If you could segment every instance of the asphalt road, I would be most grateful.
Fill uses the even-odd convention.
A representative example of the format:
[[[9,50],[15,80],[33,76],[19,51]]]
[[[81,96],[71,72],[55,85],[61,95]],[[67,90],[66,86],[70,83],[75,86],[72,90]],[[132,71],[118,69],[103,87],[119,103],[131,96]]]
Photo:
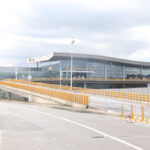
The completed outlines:
[[[135,123],[128,122],[121,119],[97,114],[85,113],[53,108],[49,107],[26,103],[27,104],[21,103],[2,101],[0,101],[0,150],[129,150],[138,150],[145,149],[149,150],[150,144],[150,126],[145,124]]]

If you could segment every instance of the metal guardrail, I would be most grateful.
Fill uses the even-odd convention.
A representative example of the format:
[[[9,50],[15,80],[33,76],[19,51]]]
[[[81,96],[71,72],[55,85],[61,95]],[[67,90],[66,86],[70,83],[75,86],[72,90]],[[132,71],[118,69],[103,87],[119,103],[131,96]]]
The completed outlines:
[[[16,83],[12,83],[1,81],[0,80],[0,84],[5,86],[9,86],[15,88],[24,90],[32,92],[41,94],[57,98],[68,101],[81,104],[88,106],[88,98],[89,100],[88,96],[81,94],[76,94],[70,93],[59,91],[47,89],[34,87],[29,85],[21,85]]]
[[[28,84],[38,86],[52,88],[57,89],[70,90],[71,92],[70,86],[66,86],[60,85],[62,86],[54,84],[49,84],[38,82],[30,82],[23,80],[7,79],[4,81],[9,81],[19,83]]]
[[[73,78],[73,80],[89,81],[150,81],[150,78],[146,78],[140,79],[139,78],[131,79],[115,78],[106,78],[108,79],[104,78],[84,78],[80,77],[82,78]],[[46,80],[51,81],[58,80],[59,82],[60,78],[35,78],[33,79],[32,80],[32,81],[36,81],[41,80],[39,81]],[[66,81],[71,79],[69,78],[62,78],[62,80],[66,80]]]
[[[150,94],[141,93],[137,93],[121,91],[116,91],[109,89],[110,90],[106,89],[91,89],[76,87],[72,87],[72,89],[70,89],[70,86],[57,85],[53,84],[40,83],[34,82],[30,82],[31,85],[34,85],[46,87],[50,88],[59,89],[67,90],[76,92],[86,94],[84,93],[89,94],[97,96],[102,96],[114,98],[124,99],[131,100],[139,102],[143,102],[150,103]],[[27,81],[21,80],[7,79],[6,81],[18,82],[19,83],[29,84],[29,82]]]
[[[140,111],[138,108],[138,115],[137,112],[134,111],[135,108],[136,110],[135,106],[131,105],[130,114],[128,115],[124,115],[125,111],[124,113],[124,107],[122,103],[121,110],[121,118],[124,120],[129,120],[135,122],[140,122],[148,124],[150,124],[150,115],[149,117],[150,111],[146,111],[144,114],[144,106],[141,105],[140,107]],[[146,117],[145,115],[146,112]]]

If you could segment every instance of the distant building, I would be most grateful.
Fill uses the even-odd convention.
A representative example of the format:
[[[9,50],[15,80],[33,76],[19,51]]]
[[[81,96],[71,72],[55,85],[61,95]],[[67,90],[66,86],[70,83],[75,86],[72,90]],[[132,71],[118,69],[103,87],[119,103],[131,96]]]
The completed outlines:
[[[0,80],[9,79],[27,79],[27,78],[29,74],[30,71],[30,75],[31,74],[33,78],[39,78],[40,76],[41,70],[39,67],[38,69],[34,67],[29,68],[27,67],[0,67]]]

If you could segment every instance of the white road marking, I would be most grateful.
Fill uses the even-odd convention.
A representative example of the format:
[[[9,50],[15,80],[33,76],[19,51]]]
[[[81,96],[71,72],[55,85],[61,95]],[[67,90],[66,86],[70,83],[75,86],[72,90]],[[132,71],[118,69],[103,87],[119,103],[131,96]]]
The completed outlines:
[[[35,110],[34,110],[27,108],[25,108],[33,112],[40,113],[38,114],[46,115],[53,118],[65,121],[78,126],[82,127],[97,133],[103,135],[105,137],[107,137],[115,141],[119,142],[128,146],[134,149],[139,150],[144,150],[144,149],[132,144],[120,139],[110,135],[101,131],[88,126],[77,122],[72,120],[71,120],[61,117],[54,115],[48,113]]]

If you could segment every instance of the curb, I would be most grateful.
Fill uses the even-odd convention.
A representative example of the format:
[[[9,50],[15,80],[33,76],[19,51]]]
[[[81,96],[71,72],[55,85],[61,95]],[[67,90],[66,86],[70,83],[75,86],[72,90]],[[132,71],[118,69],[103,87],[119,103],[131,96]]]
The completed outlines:
[[[140,119],[142,118],[137,116],[133,118],[128,117],[124,117],[121,119],[133,122],[142,123],[146,124],[150,124],[150,119],[144,118],[146,119],[142,120]]]
[[[116,117],[120,118],[121,117],[120,113],[115,112],[108,110],[101,109],[97,109],[92,107],[84,108],[86,109],[82,108],[76,108],[63,104],[42,104],[30,102],[15,100],[0,99],[0,101],[5,102],[12,103],[16,103],[20,104],[18,103],[27,104],[35,105],[44,106],[56,109],[60,109],[73,112],[86,113],[92,113],[104,115],[109,116]]]

